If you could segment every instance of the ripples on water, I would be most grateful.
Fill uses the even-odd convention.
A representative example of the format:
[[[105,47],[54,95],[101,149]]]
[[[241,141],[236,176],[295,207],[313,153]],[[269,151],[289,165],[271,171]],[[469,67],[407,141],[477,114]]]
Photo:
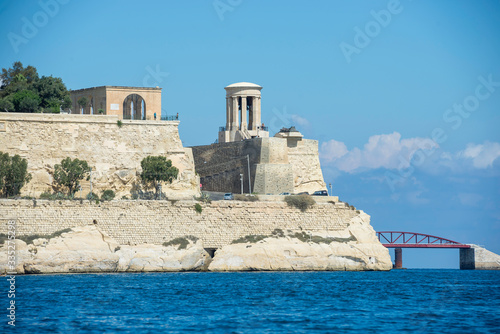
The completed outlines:
[[[16,332],[48,333],[61,332],[90,333],[113,332],[171,332],[176,333],[195,332],[218,333],[295,333],[315,332],[319,333],[370,332],[398,333],[403,332],[439,333],[448,332],[460,333],[469,332],[500,333],[500,271],[418,270],[403,270],[387,272],[280,272],[105,274],[24,276],[17,276],[16,306]],[[1,295],[2,305],[7,305],[7,294]],[[7,321],[3,315],[3,328]]]

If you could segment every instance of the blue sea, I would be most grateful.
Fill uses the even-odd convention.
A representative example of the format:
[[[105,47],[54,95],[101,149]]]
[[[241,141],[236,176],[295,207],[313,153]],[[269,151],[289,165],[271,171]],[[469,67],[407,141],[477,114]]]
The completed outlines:
[[[1,277],[5,282],[1,299],[3,311],[2,332],[35,333],[295,333],[399,333],[403,332],[430,333],[500,333],[500,271],[420,270],[400,270],[388,272],[272,272],[92,274],[15,276],[15,328],[7,324],[9,299],[7,277]]]

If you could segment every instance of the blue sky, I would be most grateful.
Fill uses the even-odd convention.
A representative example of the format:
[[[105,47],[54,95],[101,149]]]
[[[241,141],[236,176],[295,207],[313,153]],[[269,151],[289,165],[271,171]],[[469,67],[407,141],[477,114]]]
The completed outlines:
[[[16,60],[35,66],[40,74],[61,77],[70,90],[104,85],[161,86],[163,114],[180,115],[180,135],[185,146],[209,144],[217,138],[218,127],[225,124],[225,86],[242,80],[262,85],[262,120],[274,132],[283,126],[295,125],[306,137],[318,140],[325,180],[343,200],[370,214],[375,230],[400,230],[432,234],[466,243],[480,244],[495,252],[500,253],[500,61],[500,1],[425,1],[269,1],[251,0],[165,1],[103,1],[44,0],[39,1],[5,1],[0,3],[0,65],[6,69]],[[403,263],[407,267],[458,267],[458,250],[405,250]]]

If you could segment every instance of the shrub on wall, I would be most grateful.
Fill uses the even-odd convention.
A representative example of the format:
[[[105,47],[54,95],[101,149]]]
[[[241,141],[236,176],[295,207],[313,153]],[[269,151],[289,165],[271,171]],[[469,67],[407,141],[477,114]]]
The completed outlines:
[[[113,190],[108,190],[110,189],[106,190],[102,193],[101,198],[102,201],[110,201],[114,199],[115,198],[115,194]]]
[[[195,207],[195,211],[198,213],[202,213],[202,206],[198,203],[196,203],[194,207]]]
[[[247,201],[254,202],[259,200],[259,197],[256,195],[251,195],[235,194],[234,197],[235,200],[243,201]]]
[[[87,194],[86,199],[89,200],[99,200],[99,196],[96,194],[92,192],[91,192]]]
[[[303,212],[305,212],[308,208],[312,207],[315,203],[314,199],[311,196],[307,195],[293,195],[289,196],[285,196],[284,200],[287,204],[287,205],[291,207],[295,207],[299,209]]]

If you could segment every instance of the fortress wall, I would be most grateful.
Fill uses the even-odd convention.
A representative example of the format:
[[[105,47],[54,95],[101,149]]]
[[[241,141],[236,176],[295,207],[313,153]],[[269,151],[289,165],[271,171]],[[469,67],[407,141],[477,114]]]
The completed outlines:
[[[256,170],[256,164],[260,163],[261,155],[261,142],[258,140],[245,140],[245,141],[216,144],[192,147],[196,171],[200,176],[203,190],[240,193],[241,189],[240,174],[243,174],[244,184],[244,192],[248,193],[249,189],[248,184],[248,168],[247,155],[249,156],[250,162],[250,172],[252,183],[252,191],[254,187],[255,174]]]
[[[262,194],[272,193],[291,192],[297,193],[305,191],[312,193],[318,190],[326,190],[326,185],[323,179],[318,152],[318,141],[305,139],[299,140],[272,137],[270,138],[255,138],[251,140],[192,147],[195,161],[196,171],[201,177],[204,190],[224,192],[233,192],[237,193],[241,192],[240,173],[244,175],[244,192],[248,192],[248,172],[246,154],[250,156],[252,191]]]
[[[150,155],[165,155],[180,170],[178,179],[170,185],[164,185],[162,189],[167,196],[180,197],[190,197],[199,193],[198,182],[194,170],[194,164],[191,150],[183,148],[178,131],[178,121],[141,121],[123,120],[121,128],[117,125],[118,117],[111,115],[26,114],[21,113],[0,113],[0,150],[12,155],[17,154],[27,159],[29,170],[33,177],[31,182],[22,189],[22,195],[37,196],[44,191],[51,190],[53,183],[52,173],[55,164],[59,164],[66,157],[76,158],[86,160],[93,169],[92,178],[93,191],[98,194],[107,189],[115,190],[119,199],[122,195],[130,195],[131,189],[139,185],[140,161]],[[82,182],[84,196],[90,191],[89,182]]]
[[[16,235],[50,234],[56,231],[71,227],[92,224],[93,220],[97,221],[98,226],[122,244],[132,244],[151,243],[158,244],[187,235],[193,235],[203,240],[205,248],[219,248],[242,236],[261,234],[267,235],[277,228],[296,231],[301,229],[312,232],[321,230],[340,231],[346,228],[350,219],[357,215],[356,211],[348,208],[342,203],[319,203],[304,213],[297,209],[288,207],[283,201],[267,202],[216,201],[209,204],[202,204],[203,210],[201,215],[194,210],[195,201],[117,201],[105,202],[97,205],[88,201],[57,201],[37,200],[35,207],[33,200],[4,200],[0,201],[0,233],[7,233],[7,224],[9,220],[16,220]]]
[[[324,181],[319,159],[318,146],[318,140],[303,139],[295,143],[292,141],[288,141],[288,160],[292,166],[294,179],[293,181],[296,193],[303,192],[309,192],[311,195],[314,191],[321,190],[327,190],[326,184]]]

